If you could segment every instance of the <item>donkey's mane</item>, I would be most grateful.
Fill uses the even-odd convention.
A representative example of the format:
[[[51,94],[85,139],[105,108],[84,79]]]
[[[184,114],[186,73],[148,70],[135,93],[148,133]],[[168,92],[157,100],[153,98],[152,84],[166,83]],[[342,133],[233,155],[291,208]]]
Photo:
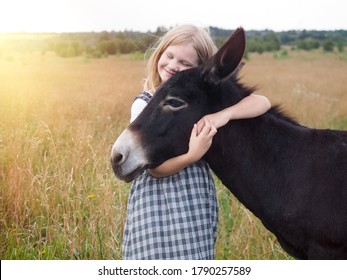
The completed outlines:
[[[277,104],[272,106],[268,113],[272,115],[277,119],[280,119],[285,121],[286,122],[296,126],[301,126],[294,117],[290,116],[280,104]],[[259,88],[256,86],[249,86],[240,81],[240,77],[234,77],[232,76],[229,80],[231,83],[239,89],[241,94],[241,98],[244,98],[255,92]]]
[[[296,126],[301,126],[294,117],[290,116],[285,110],[282,106],[277,104],[277,105],[272,106],[272,107],[268,112],[273,115],[277,118],[284,120],[284,121]]]

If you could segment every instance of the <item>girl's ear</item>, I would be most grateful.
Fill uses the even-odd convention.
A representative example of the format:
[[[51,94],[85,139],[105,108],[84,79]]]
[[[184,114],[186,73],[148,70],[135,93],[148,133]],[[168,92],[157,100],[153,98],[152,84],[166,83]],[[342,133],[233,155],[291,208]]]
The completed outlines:
[[[221,81],[229,77],[234,71],[238,69],[238,65],[239,65],[242,59],[245,49],[246,44],[245,31],[240,26],[232,35],[224,45],[219,49],[217,53],[202,66],[202,77],[204,81],[212,85],[216,84]]]

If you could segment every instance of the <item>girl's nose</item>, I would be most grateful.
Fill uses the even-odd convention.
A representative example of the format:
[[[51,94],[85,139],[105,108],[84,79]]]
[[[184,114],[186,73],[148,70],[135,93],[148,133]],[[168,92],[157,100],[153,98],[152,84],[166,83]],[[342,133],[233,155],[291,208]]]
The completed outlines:
[[[169,67],[171,71],[176,73],[177,72],[179,71],[179,66],[178,65],[174,63],[170,63]]]

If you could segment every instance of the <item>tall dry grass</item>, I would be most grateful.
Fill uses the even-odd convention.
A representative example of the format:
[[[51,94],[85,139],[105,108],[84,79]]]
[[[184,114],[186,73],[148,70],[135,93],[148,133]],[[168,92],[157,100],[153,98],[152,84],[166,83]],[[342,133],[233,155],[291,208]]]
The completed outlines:
[[[143,74],[143,62],[135,62],[124,60],[104,59],[87,62],[80,58],[63,60],[52,56],[43,57],[27,55],[24,62],[20,59],[11,62],[1,61],[0,84],[0,137],[1,231],[1,244],[0,251],[2,259],[75,259],[121,258],[120,243],[127,197],[128,186],[114,179],[109,162],[110,148],[115,138],[125,126],[129,115],[129,107],[134,95],[140,87],[140,78]]]
[[[295,118],[301,123],[308,126],[316,128],[327,128],[344,129],[344,122],[347,117],[347,87],[344,82],[347,78],[347,54],[327,53],[320,51],[312,52],[301,51],[297,52],[289,52],[289,55],[283,58],[280,57],[276,59],[273,54],[267,53],[261,55],[255,54],[251,54],[251,60],[246,64],[244,74],[244,81],[260,87],[259,92],[269,97],[273,104],[281,104],[285,111]]]
[[[121,259],[121,243],[129,185],[119,181],[113,176],[109,161],[110,150],[115,139],[128,123],[130,106],[134,97],[141,89],[145,63],[133,60],[129,57],[112,57],[95,60],[80,58],[61,59],[49,54],[44,55],[27,53],[14,55],[12,60],[0,59],[0,259]],[[337,127],[346,128],[346,77],[347,63],[338,56],[299,52],[290,54],[288,59],[279,60],[270,55],[253,55],[242,71],[243,81],[261,88],[259,92],[269,97],[273,103],[281,102],[288,112],[306,125],[318,127]],[[222,186],[216,177],[220,212],[216,259],[284,259],[289,258],[280,247],[272,234]]]

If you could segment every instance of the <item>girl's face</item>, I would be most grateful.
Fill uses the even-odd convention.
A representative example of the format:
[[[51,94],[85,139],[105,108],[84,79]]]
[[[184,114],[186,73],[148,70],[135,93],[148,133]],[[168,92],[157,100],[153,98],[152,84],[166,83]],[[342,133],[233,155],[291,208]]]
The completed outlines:
[[[171,76],[177,72],[191,68],[198,65],[198,56],[192,44],[188,44],[186,45],[172,45],[168,47],[163,53],[159,59],[157,69],[160,77],[163,82],[167,81]]]

